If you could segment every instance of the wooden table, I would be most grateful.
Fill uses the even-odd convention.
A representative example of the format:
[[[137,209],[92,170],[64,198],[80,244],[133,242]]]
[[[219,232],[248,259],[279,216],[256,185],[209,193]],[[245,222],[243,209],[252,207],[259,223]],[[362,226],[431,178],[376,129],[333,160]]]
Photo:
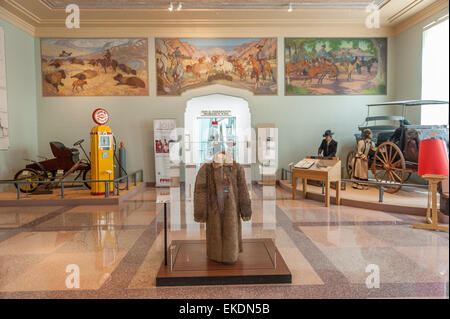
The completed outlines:
[[[330,202],[330,182],[336,182],[336,204],[340,205],[341,172],[341,163],[339,159],[334,160],[316,159],[314,164],[308,169],[293,168],[292,173],[292,199],[296,199],[297,183],[297,179],[300,178],[302,179],[303,187],[303,196],[306,200],[307,196],[307,179],[315,180],[325,182],[325,206],[329,208]]]

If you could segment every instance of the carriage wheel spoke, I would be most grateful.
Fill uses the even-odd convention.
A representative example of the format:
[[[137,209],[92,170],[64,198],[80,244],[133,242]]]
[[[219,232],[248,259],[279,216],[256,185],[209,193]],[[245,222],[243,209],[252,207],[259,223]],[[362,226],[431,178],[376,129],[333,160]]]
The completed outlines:
[[[400,182],[402,181],[402,178],[398,177],[400,176],[396,174],[394,170],[393,170],[391,172],[394,176],[395,174],[395,178],[396,176],[399,183]]]
[[[385,178],[387,171],[384,171],[384,173],[382,179],[381,177],[380,181],[385,181]],[[382,173],[383,171],[379,171]]]
[[[397,167],[397,164],[402,162],[402,161],[400,158],[399,160],[392,164],[391,166],[396,167]]]
[[[391,172],[389,171],[388,170],[390,183],[395,182],[394,178]]]
[[[398,155],[398,151],[396,149],[395,152],[391,160],[392,161],[394,161],[397,155]]]
[[[392,147],[393,146],[389,147],[389,158],[388,156],[389,160],[389,164],[391,161],[392,151]]]
[[[401,168],[399,169],[397,168],[396,170],[394,167],[393,171],[397,172],[397,173],[399,176],[400,178],[401,176],[400,183],[403,183],[406,179],[406,174]]]
[[[380,148],[380,152],[382,156],[384,159],[384,163],[388,162],[387,161],[386,154],[385,156],[384,152],[386,148],[384,146],[381,150]]]
[[[383,160],[377,155],[376,154],[376,159],[377,159],[381,162],[383,163]]]
[[[391,171],[389,172],[392,178],[392,183],[398,183],[393,174],[392,173],[394,172]],[[392,189],[393,188],[399,187],[396,185],[392,185]]]

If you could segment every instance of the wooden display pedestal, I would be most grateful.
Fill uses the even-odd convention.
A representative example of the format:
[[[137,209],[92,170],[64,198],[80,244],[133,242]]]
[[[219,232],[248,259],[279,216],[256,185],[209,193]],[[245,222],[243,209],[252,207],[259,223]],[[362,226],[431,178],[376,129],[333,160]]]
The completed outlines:
[[[426,223],[417,223],[412,226],[415,228],[427,229],[432,230],[449,231],[449,226],[442,226],[438,224],[438,220],[437,197],[437,184],[447,178],[446,176],[438,175],[422,175],[423,178],[427,180],[429,184],[428,197],[428,204],[426,216]]]
[[[243,253],[240,254],[237,262],[232,265],[217,263],[208,259],[206,255],[206,240],[179,240],[171,242],[171,247],[175,246],[172,252],[172,258],[168,257],[168,265],[162,264],[156,278],[156,286],[182,286],[205,285],[252,284],[292,283],[292,275],[282,257],[274,245],[272,239],[243,239]],[[173,266],[171,268],[171,258]]]

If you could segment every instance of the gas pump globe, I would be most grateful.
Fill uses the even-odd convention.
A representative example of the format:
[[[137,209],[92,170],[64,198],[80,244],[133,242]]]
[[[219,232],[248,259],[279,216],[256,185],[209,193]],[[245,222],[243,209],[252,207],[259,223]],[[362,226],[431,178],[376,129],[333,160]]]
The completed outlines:
[[[92,117],[97,126],[93,127],[90,134],[91,140],[91,176],[92,180],[111,180],[111,183],[108,183],[109,193],[113,195],[113,185],[112,180],[114,180],[113,145],[112,137],[113,139],[111,128],[105,125],[109,120],[109,115],[106,110],[99,108],[94,111]],[[92,182],[91,195],[105,195],[105,182]]]

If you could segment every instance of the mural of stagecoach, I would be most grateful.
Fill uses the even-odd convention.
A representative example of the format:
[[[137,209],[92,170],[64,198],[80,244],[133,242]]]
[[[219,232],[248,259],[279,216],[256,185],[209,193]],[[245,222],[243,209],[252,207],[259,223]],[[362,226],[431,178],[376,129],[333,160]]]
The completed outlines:
[[[368,158],[369,162],[369,168],[377,182],[384,182],[383,186],[386,192],[391,193],[395,193],[401,189],[401,184],[407,182],[410,176],[418,171],[418,163],[419,145],[421,140],[431,138],[433,133],[437,139],[442,139],[447,147],[447,154],[449,151],[449,130],[448,125],[413,125],[407,119],[407,112],[408,108],[417,106],[432,107],[435,105],[448,104],[448,101],[425,100],[411,100],[409,101],[399,101],[373,104],[369,104],[367,116],[364,123],[358,127],[360,132],[367,128],[371,129],[376,147],[376,152],[369,152]],[[370,116],[370,110],[374,107],[384,107],[382,106],[401,107],[401,116]],[[356,153],[356,148],[348,153],[346,160],[346,170],[349,178],[352,176],[352,160]],[[361,133],[355,134],[356,142],[361,138]]]
[[[42,90],[44,97],[59,96],[149,96],[148,68],[148,40],[144,38],[96,39],[58,39],[42,38],[41,45]]]
[[[387,54],[387,38],[285,38],[285,95],[361,95],[386,94]]]
[[[257,95],[277,95],[277,38],[271,38],[182,38],[156,38],[155,43],[155,48],[157,79],[157,94],[161,96],[177,96],[189,90],[214,84],[219,84],[248,90]]]

